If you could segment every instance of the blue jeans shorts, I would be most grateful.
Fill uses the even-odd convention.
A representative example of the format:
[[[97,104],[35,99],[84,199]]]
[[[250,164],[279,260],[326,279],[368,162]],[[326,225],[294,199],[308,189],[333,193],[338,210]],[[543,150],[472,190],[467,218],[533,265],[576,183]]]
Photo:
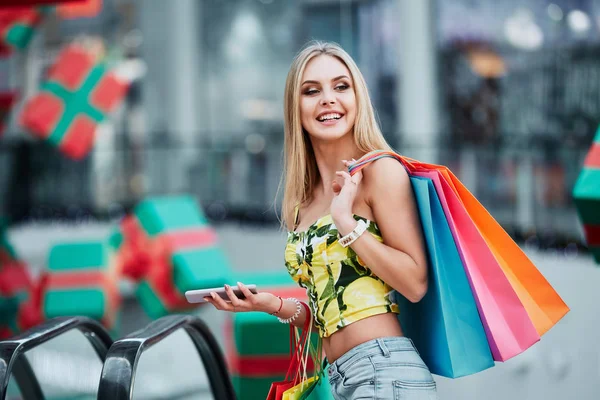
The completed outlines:
[[[328,367],[328,374],[334,398],[338,400],[378,399],[385,400],[438,400],[436,385],[430,372],[418,353],[411,339],[404,337],[386,337],[376,339],[360,344],[343,355]]]

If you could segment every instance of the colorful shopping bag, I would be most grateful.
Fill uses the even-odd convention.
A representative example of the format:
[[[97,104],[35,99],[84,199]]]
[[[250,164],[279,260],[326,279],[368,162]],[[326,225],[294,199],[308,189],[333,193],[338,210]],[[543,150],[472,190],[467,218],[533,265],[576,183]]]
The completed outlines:
[[[476,373],[494,366],[494,363],[486,335],[464,267],[441,204],[433,183],[430,178],[410,176],[410,179],[418,209],[427,251],[429,270],[428,292],[419,303],[411,303],[399,293],[395,292],[397,300],[402,311],[399,315],[400,322],[406,335],[412,338],[424,361],[432,373],[446,377],[455,378]],[[375,159],[361,160],[349,169],[352,175]]]
[[[600,264],[600,127],[597,132],[593,143],[584,161],[583,169],[580,174],[574,186],[573,195],[575,205],[584,230],[586,242],[589,249],[598,264]]]
[[[283,393],[282,400],[300,400],[303,395],[307,393],[313,388],[314,384],[316,384],[317,376],[313,376],[304,380],[295,386],[287,390]]]
[[[438,171],[417,172],[413,175],[429,178],[433,182],[451,230],[469,280],[495,361],[505,361],[523,352],[537,342],[540,338],[519,298],[506,277],[497,261],[457,196]]]
[[[302,357],[307,345],[311,342],[309,340],[311,328],[313,323],[312,314],[305,302],[301,303],[305,310],[307,317],[303,326],[301,334],[297,338],[296,329],[293,325],[290,325],[290,342],[291,358],[288,370],[284,380],[272,383],[267,396],[267,400],[283,400],[283,395],[287,390],[292,388],[298,384],[301,380],[300,372]]]
[[[447,167],[439,165],[425,163],[398,155],[392,152],[386,152],[395,158],[399,158],[410,172],[438,170],[452,189],[457,195],[488,245],[526,310],[537,331],[540,336],[544,334],[570,310],[558,294],[531,261],[500,225]],[[373,151],[362,157],[354,168],[369,162],[371,158],[381,156],[386,151]]]
[[[322,340],[319,340],[315,346],[311,342],[310,338],[307,338],[305,344],[302,354],[301,362],[299,367],[301,371],[301,377],[299,383],[287,390],[283,393],[282,400],[299,400],[307,395],[312,391],[320,376],[322,376]],[[311,365],[317,366],[317,371],[309,377],[308,374],[308,370],[309,360]],[[309,330],[313,323],[311,314]]]
[[[494,366],[493,360],[486,336],[466,274],[434,186],[430,179],[418,177],[410,177],[418,208],[427,249],[429,265],[429,284],[427,293],[419,303],[412,303],[396,292],[401,311],[399,318],[406,335],[412,338],[424,361],[432,373],[446,377],[455,378],[476,373]]]
[[[457,194],[463,203],[471,218],[486,241],[527,311],[539,335],[543,335],[550,329],[569,311],[568,307],[541,273],[510,236],[458,179],[454,174],[445,167],[441,167],[440,171]],[[428,167],[427,163],[423,165],[424,169]]]
[[[310,389],[303,393],[299,400],[333,400],[332,389],[330,385],[327,377],[327,373],[324,371],[321,375],[317,376],[316,382],[312,385]]]

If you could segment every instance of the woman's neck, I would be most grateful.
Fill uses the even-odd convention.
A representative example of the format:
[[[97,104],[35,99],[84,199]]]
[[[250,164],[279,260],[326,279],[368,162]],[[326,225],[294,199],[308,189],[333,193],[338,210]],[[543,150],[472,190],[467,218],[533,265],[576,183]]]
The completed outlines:
[[[333,142],[324,142],[312,143],[320,179],[317,181],[317,185],[314,189],[313,197],[322,198],[333,198],[333,193],[332,185],[336,177],[336,171],[345,170],[347,169],[342,160],[350,160],[353,158],[358,159],[363,155],[354,142],[352,135],[346,135],[345,137]],[[341,177],[337,179],[341,182]]]

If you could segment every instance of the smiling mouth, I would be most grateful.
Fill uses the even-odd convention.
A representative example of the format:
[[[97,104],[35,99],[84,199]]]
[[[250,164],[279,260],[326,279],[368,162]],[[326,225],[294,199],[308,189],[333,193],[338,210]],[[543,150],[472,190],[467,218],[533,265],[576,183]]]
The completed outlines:
[[[321,122],[335,121],[341,119],[343,116],[343,114],[337,113],[327,113],[329,114],[325,114],[318,117],[317,118],[318,121]]]

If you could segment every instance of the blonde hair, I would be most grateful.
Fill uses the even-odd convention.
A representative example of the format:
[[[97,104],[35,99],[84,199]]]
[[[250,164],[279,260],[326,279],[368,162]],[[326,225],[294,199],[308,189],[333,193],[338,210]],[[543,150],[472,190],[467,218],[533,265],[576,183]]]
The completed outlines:
[[[377,123],[365,80],[353,59],[337,43],[314,41],[308,43],[296,56],[291,65],[286,81],[284,97],[284,169],[279,187],[284,186],[284,194],[282,203],[281,218],[282,227],[290,229],[294,225],[293,220],[295,207],[310,200],[315,185],[318,181],[318,170],[311,143],[301,124],[300,107],[300,97],[301,81],[305,68],[309,61],[318,56],[325,55],[334,57],[343,63],[350,72],[356,97],[357,111],[353,132],[356,145],[363,153],[378,149],[392,150],[386,142]]]

